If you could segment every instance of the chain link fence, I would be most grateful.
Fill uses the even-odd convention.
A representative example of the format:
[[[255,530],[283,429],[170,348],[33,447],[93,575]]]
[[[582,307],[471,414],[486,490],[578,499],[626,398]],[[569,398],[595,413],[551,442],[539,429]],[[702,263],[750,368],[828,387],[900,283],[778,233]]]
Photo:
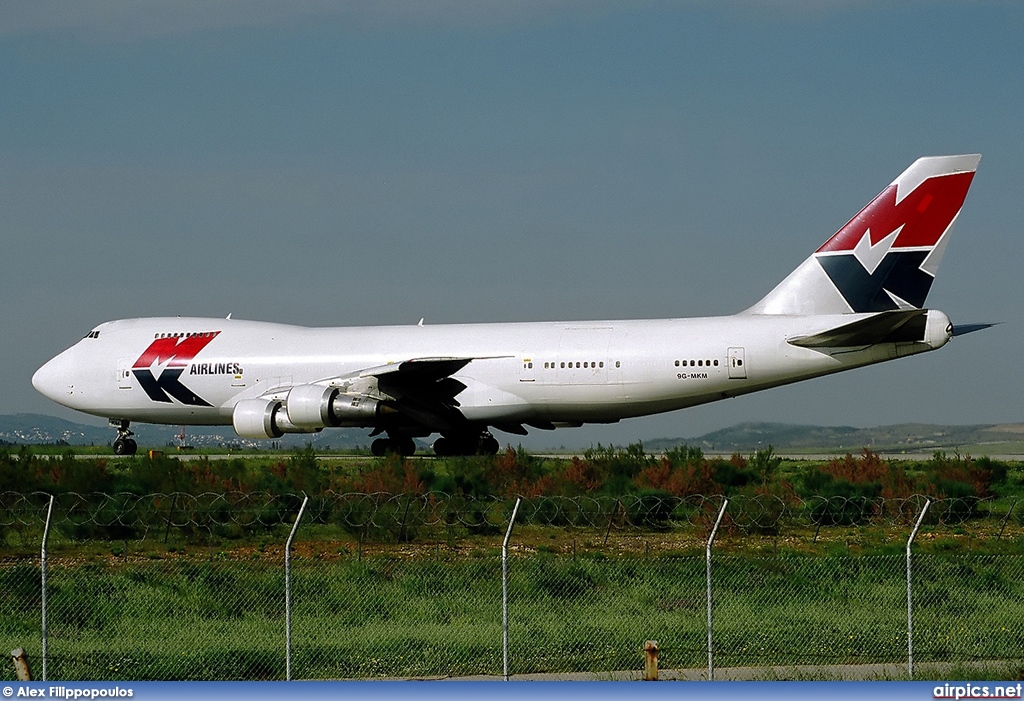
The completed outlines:
[[[66,493],[55,495],[53,523],[68,539],[141,540],[161,538],[171,531],[186,537],[236,538],[291,526],[305,495],[258,492],[229,492],[149,494]],[[515,499],[442,494],[334,493],[329,491],[309,498],[306,523],[333,526],[378,542],[406,542],[492,534],[505,529]],[[720,495],[675,497],[659,494],[622,496],[547,496],[524,499],[518,521],[528,525],[574,529],[613,530],[644,528],[657,530],[698,531],[710,529],[724,498]],[[904,498],[808,497],[764,495],[731,497],[726,524],[741,534],[776,533],[796,528],[912,524],[927,497],[919,495]],[[963,497],[935,499],[925,521],[926,525],[954,526],[970,522],[976,532],[994,536],[1024,523],[1024,508],[1018,509],[1017,499]],[[0,492],[0,536],[13,543],[36,543],[42,530],[51,494]]]
[[[292,679],[497,676],[502,673],[502,569],[500,545],[512,508],[508,501],[451,499],[438,495],[330,495],[311,499],[297,533],[291,560],[291,649],[286,644],[284,544],[303,496],[258,495],[67,495],[56,499],[47,567],[48,677],[55,679],[285,679],[289,653]],[[587,673],[601,679],[642,667],[644,640],[658,640],[662,669],[708,670],[705,542],[722,500],[710,499],[523,499],[508,556],[510,674]],[[730,500],[713,555],[714,668],[908,663],[908,629],[905,545],[925,498],[894,502]],[[978,554],[962,547],[937,547],[913,556],[914,659],[920,664],[1020,663],[1024,658],[1024,556],[1016,548],[1020,528],[1011,502],[939,500],[928,510],[924,529],[938,535],[1004,540],[1003,554]],[[0,640],[25,649],[37,672],[42,657],[42,575],[39,557],[15,551],[41,541],[47,506],[40,495],[2,495],[0,517],[9,555],[0,556]],[[889,552],[863,556],[833,548],[831,552],[799,553],[786,539],[847,541],[869,525],[888,529]],[[758,533],[773,546],[741,555],[739,549]],[[829,679],[843,676],[835,670],[817,673]],[[0,676],[14,678],[9,664]]]

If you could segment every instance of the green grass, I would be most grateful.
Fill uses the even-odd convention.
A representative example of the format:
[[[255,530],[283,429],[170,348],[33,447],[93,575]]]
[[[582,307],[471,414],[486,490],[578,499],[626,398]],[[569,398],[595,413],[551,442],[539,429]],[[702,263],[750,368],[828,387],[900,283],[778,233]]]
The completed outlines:
[[[268,557],[257,560],[160,559],[119,564],[60,563],[50,568],[50,677],[65,679],[283,679],[285,622],[283,565]],[[496,557],[435,559],[374,556],[330,560],[299,559],[293,563],[293,677],[307,678],[419,677],[501,673],[501,565]],[[659,640],[661,668],[701,668],[707,664],[704,557],[573,557],[534,553],[515,555],[510,562],[510,645],[512,673],[609,672],[640,668],[644,640]],[[716,557],[714,575],[716,666],[833,665],[906,662],[905,558],[898,555],[873,557]],[[915,563],[916,661],[969,664],[977,661],[1020,660],[1024,653],[1024,558],[1017,556],[955,557],[917,556]],[[25,564],[0,567],[0,641],[11,649],[24,646],[35,661],[39,654],[39,573]]]

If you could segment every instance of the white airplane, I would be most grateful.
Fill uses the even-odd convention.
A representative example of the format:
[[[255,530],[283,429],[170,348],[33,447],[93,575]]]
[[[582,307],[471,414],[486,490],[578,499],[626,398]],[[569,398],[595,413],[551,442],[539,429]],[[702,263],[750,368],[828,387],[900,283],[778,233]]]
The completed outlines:
[[[136,452],[130,421],[177,425],[232,425],[240,437],[262,439],[332,427],[372,427],[373,454],[415,452],[414,438],[440,434],[432,446],[437,455],[495,453],[500,445],[488,429],[524,435],[527,427],[553,429],[671,411],[940,348],[953,336],[988,327],[989,323],[954,327],[944,312],[922,308],[980,159],[979,155],[920,158],[757,304],[733,316],[652,320],[423,325],[338,328],[309,328],[244,320],[179,317],[118,320],[99,325],[76,344],[42,366],[31,379],[36,389],[53,401],[76,410],[110,419],[119,432],[113,446],[118,455]]]

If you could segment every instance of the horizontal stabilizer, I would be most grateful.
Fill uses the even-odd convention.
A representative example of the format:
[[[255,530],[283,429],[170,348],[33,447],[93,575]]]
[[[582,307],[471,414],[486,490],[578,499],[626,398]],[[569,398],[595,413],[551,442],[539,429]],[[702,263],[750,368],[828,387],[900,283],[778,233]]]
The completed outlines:
[[[915,309],[886,312],[882,312],[873,316],[808,336],[793,338],[787,341],[792,345],[809,348],[862,346],[880,343],[912,342],[925,341],[928,310]]]
[[[995,322],[993,323],[980,323],[968,324],[954,325],[952,331],[952,337],[961,336],[981,330],[986,329],[999,324],[1000,322]]]

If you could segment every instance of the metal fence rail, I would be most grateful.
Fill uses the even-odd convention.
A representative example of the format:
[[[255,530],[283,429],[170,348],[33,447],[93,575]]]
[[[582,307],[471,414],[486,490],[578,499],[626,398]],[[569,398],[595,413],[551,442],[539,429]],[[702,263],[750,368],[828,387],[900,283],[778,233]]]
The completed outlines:
[[[259,538],[226,552],[198,546],[122,551],[123,541],[90,539],[68,546],[68,531],[48,553],[45,588],[39,555],[0,556],[0,640],[45,662],[51,679],[310,679],[412,677],[588,672],[599,676],[641,668],[644,640],[658,640],[661,669],[705,669],[705,679],[727,668],[884,663],[913,664],[1024,660],[1024,555],[920,554],[907,545],[915,517],[922,515],[924,538],[935,510],[948,514],[951,506],[938,501],[923,514],[923,497],[910,512],[901,505],[891,553],[879,556],[783,554],[737,555],[731,546],[744,538],[732,505],[709,499],[718,508],[703,532],[707,543],[685,553],[602,548],[610,521],[596,521],[586,549],[545,548],[546,531],[512,536],[509,512],[496,537],[461,548],[407,548],[401,543],[367,552],[340,546],[309,548],[326,526],[311,498],[300,528]],[[708,535],[719,509],[734,532],[712,552]],[[524,498],[515,528],[537,524],[538,501]],[[507,659],[504,655],[503,565],[500,544],[507,555]],[[66,499],[54,514],[54,531],[81,523],[69,519]],[[104,506],[76,500],[74,513],[101,513]],[[145,538],[160,541],[166,532],[156,520]],[[294,527],[302,500],[280,525]],[[405,527],[416,500],[409,497],[403,505]],[[44,517],[31,494],[20,500]],[[43,637],[41,607],[47,601],[47,632]],[[14,679],[9,665],[0,676]]]

